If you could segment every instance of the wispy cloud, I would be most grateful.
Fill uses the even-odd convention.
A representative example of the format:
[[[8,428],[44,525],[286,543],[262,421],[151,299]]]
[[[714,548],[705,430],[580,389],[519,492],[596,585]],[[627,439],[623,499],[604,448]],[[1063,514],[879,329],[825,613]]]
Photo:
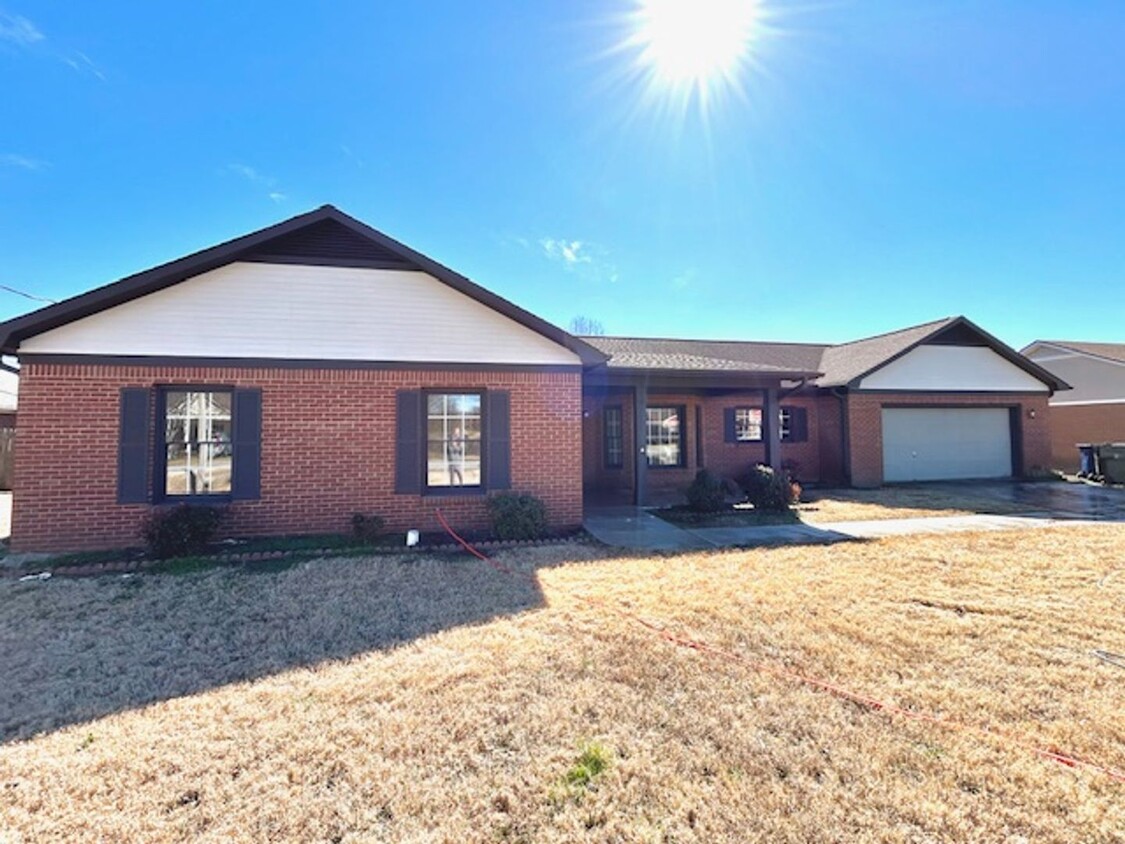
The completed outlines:
[[[610,258],[608,250],[598,245],[575,239],[546,237],[539,239],[538,244],[542,255],[551,261],[560,263],[567,269],[590,281],[616,283],[620,277],[617,268]]]
[[[45,40],[45,37],[32,21],[22,16],[8,13],[0,10],[0,41],[5,41],[21,47],[26,47]]]
[[[101,81],[105,81],[106,77],[104,73],[88,55],[81,51],[62,49],[52,46],[54,42],[49,43],[46,35],[36,24],[26,17],[0,10],[0,43],[6,43],[22,50],[33,51],[60,61],[79,73],[91,75]]]
[[[41,170],[47,167],[48,163],[42,160],[14,153],[2,153],[0,156],[0,166],[17,168],[30,171],[36,171]]]
[[[104,74],[86,54],[80,51],[76,51],[72,57],[68,56],[61,57],[64,62],[78,72],[82,73],[84,72],[89,73],[104,82],[106,78]]]
[[[265,189],[267,198],[273,202],[279,204],[283,202],[288,198],[286,193],[280,188],[278,179],[244,163],[235,162],[227,165],[226,170],[258,188]]]
[[[583,242],[578,240],[570,240],[551,238],[543,238],[539,242],[546,256],[553,260],[559,260],[569,265],[585,263],[592,263],[591,255],[583,252]]]

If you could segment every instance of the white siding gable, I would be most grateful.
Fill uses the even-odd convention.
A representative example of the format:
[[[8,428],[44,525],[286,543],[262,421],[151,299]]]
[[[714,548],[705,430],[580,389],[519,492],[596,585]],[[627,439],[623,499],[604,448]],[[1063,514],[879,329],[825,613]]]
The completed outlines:
[[[1048,392],[1047,385],[987,347],[943,345],[921,345],[864,378],[860,384],[860,389],[930,391]]]
[[[286,359],[354,360],[400,362],[578,365],[580,361],[575,353],[422,272],[237,262],[25,340],[20,350],[29,353]]]
[[[1078,352],[1044,345],[1037,345],[1028,349],[1024,354],[1072,386],[1073,390],[1061,392],[1050,400],[1052,405],[1069,405],[1125,403],[1125,363],[1098,358]]]

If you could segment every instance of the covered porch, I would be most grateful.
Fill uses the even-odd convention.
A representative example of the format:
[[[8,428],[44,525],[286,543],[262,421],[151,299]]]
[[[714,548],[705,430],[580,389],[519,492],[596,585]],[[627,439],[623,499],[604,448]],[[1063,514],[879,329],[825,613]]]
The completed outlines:
[[[683,491],[702,467],[724,477],[736,477],[756,462],[782,468],[782,439],[786,425],[804,425],[803,440],[807,440],[808,413],[801,409],[782,418],[781,401],[803,383],[803,374],[780,373],[688,373],[672,371],[600,371],[583,379],[583,490],[586,509],[619,506],[662,506],[683,502]]]

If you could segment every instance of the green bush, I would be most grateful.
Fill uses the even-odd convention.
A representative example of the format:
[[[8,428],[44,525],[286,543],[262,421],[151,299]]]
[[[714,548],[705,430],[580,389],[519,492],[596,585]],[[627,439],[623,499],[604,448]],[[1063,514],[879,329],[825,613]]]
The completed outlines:
[[[383,518],[375,514],[354,513],[351,520],[352,535],[359,542],[365,544],[373,544],[382,535],[385,523]]]
[[[694,511],[704,513],[710,513],[722,511],[727,508],[727,486],[722,479],[706,469],[699,469],[691,485],[686,489],[685,494],[689,508]]]
[[[770,467],[760,464],[752,467],[748,473],[741,481],[749,501],[755,509],[772,512],[782,512],[788,510],[793,501],[793,490],[789,479],[785,473],[776,472]]]
[[[513,493],[503,493],[489,497],[487,505],[494,535],[500,540],[527,540],[540,538],[547,533],[548,525],[546,506],[541,500],[529,494]]]
[[[154,558],[162,559],[196,554],[205,550],[226,515],[226,509],[221,507],[181,504],[168,508],[154,509],[146,518],[142,526],[141,534],[145,542],[147,553]]]

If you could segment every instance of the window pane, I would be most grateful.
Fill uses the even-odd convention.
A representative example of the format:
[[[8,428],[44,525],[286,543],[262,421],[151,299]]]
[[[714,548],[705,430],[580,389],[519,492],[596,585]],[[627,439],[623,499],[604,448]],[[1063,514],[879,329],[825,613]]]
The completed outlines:
[[[623,468],[623,438],[622,409],[617,406],[609,406],[604,408],[603,414],[604,422],[605,452],[605,462],[607,468]]]
[[[735,413],[735,436],[737,441],[760,441],[762,437],[762,412],[760,408],[736,408]]]
[[[676,466],[681,465],[680,409],[672,407],[651,407],[646,409],[646,424],[647,438],[646,449],[648,464],[652,466]]]
[[[165,431],[166,453],[165,495],[193,495],[228,494],[231,490],[232,444],[232,394],[228,391],[169,391],[165,396]]]
[[[481,482],[481,395],[472,393],[458,394],[432,394],[427,397],[427,434],[426,483],[432,487],[479,486]]]

